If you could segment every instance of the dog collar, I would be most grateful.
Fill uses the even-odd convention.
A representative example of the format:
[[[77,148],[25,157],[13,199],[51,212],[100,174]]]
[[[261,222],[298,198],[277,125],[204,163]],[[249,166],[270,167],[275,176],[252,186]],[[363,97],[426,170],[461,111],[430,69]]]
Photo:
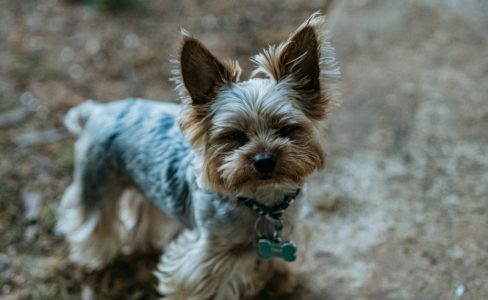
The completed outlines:
[[[282,202],[274,206],[268,206],[258,202],[255,198],[239,197],[236,199],[255,212],[259,215],[264,217],[268,219],[270,218],[275,220],[279,220],[281,218],[283,211],[287,209],[294,201],[299,194],[302,189],[298,189],[293,192],[284,196]]]
[[[255,198],[239,197],[236,199],[259,215],[255,224],[255,230],[258,237],[257,246],[258,255],[262,258],[267,259],[275,257],[279,257],[289,262],[296,260],[296,244],[292,241],[282,241],[281,232],[283,228],[283,224],[281,219],[284,211],[291,205],[300,193],[301,189],[298,189],[293,192],[284,196],[284,198],[282,202],[274,206],[268,206],[258,202]],[[273,238],[269,238],[262,236],[258,231],[258,226],[262,219],[263,217],[274,226]]]

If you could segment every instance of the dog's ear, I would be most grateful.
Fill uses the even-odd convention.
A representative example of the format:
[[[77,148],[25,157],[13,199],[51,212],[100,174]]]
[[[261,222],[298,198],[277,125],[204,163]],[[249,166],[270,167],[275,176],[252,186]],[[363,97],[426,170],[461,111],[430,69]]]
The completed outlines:
[[[241,70],[237,62],[223,61],[218,60],[200,41],[188,35],[184,35],[180,56],[181,77],[185,87],[192,100],[192,105],[206,104],[214,98],[219,90],[223,85],[238,81]]]
[[[290,79],[291,86],[298,94],[297,103],[308,116],[313,119],[320,120],[324,118],[329,110],[330,104],[334,97],[334,89],[333,85],[340,75],[334,56],[334,51],[330,44],[326,39],[325,22],[325,18],[317,13],[315,13],[294,32],[285,43],[283,43],[278,46],[273,46],[254,57],[253,60],[257,67],[251,76],[262,74],[279,82],[286,79]]]
[[[228,60],[222,61],[218,59],[199,41],[191,36],[185,31],[183,31],[183,40],[179,60],[173,61],[178,63],[177,68],[173,72],[174,77],[172,79],[176,84],[177,90],[184,105],[179,121],[180,127],[185,134],[192,145],[197,148],[203,146],[210,124],[206,118],[213,99],[222,88],[239,80],[241,70],[237,62]]]
[[[311,26],[304,26],[292,35],[286,45],[279,58],[281,68],[282,68],[279,80],[286,76],[293,76],[295,80],[298,84],[297,88],[310,92],[318,91],[320,88],[320,80],[319,82],[320,70],[319,62],[320,56],[320,48],[317,34],[315,28]]]
[[[293,89],[297,92],[299,97],[296,100],[303,111],[310,117],[317,120],[321,119],[325,116],[327,108],[327,100],[324,96],[321,90],[320,75],[320,44],[318,34],[319,27],[309,21],[300,26],[295,33],[293,33],[285,44],[278,58],[280,70],[276,74],[275,80],[279,81],[290,76],[293,80]]]

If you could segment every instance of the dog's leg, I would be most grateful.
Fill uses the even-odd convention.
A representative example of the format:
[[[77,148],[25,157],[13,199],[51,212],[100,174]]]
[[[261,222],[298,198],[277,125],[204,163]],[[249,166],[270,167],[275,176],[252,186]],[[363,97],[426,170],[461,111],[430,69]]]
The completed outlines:
[[[121,245],[121,241],[118,228],[120,223],[117,213],[118,201],[123,190],[114,176],[109,173],[100,162],[100,158],[90,143],[89,136],[83,134],[75,144],[75,170],[73,183],[68,187],[63,196],[58,212],[57,231],[65,235],[70,245],[70,260],[92,269],[101,268],[117,255]]]
[[[122,250],[124,254],[128,254],[136,252],[147,252],[151,250],[160,250],[170,243],[180,229],[179,225],[168,217],[157,207],[149,201],[140,193],[133,189],[127,189],[122,196],[119,207],[119,214],[122,224],[120,233],[123,238],[123,246]]]
[[[196,299],[200,300],[211,299],[223,300],[242,299],[255,296],[260,292],[273,273],[271,262],[257,259],[255,252],[246,247],[226,245],[226,242],[209,236],[206,232],[195,230],[186,230],[171,244],[167,248],[155,273],[159,280],[158,290],[169,299]]]

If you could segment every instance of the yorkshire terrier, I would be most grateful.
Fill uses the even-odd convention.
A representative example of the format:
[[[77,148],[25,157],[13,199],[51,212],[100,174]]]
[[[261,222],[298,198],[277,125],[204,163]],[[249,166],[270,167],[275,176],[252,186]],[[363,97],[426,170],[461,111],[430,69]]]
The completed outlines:
[[[170,299],[241,299],[255,296],[265,290],[274,295],[286,294],[293,290],[295,281],[286,263],[295,260],[297,245],[290,240],[293,225],[297,222],[298,205],[305,200],[305,183],[308,177],[325,166],[325,155],[321,141],[321,126],[336,99],[334,85],[340,74],[334,58],[334,51],[326,37],[324,17],[315,13],[282,44],[270,47],[252,58],[256,67],[247,81],[239,81],[241,70],[236,61],[218,59],[200,41],[183,31],[181,49],[173,71],[173,77],[182,105],[155,102],[139,99],[129,99],[105,104],[88,101],[70,110],[65,119],[66,128],[78,138],[75,145],[75,167],[73,183],[66,190],[61,202],[57,227],[66,237],[70,246],[70,259],[90,269],[102,268],[122,251],[134,251],[154,247],[165,248],[156,272],[159,293]],[[165,234],[170,226],[165,216],[181,225],[181,234],[171,241]]]

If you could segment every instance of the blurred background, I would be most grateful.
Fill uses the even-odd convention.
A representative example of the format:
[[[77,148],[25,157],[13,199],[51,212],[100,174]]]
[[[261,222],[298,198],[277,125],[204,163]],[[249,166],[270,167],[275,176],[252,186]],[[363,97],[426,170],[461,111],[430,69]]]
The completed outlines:
[[[318,10],[327,13],[333,42],[342,71],[342,106],[331,113],[326,142],[329,157],[327,170],[313,179],[310,189],[312,195],[302,222],[308,237],[297,266],[300,285],[292,299],[488,299],[488,2],[483,0],[270,0],[266,1],[46,0],[0,1],[0,299],[156,299],[151,274],[158,255],[123,257],[101,272],[87,273],[68,262],[66,243],[54,234],[55,211],[62,192],[70,182],[73,162],[72,139],[62,127],[62,118],[68,108],[88,98],[104,101],[135,96],[165,101],[178,101],[173,86],[168,80],[170,74],[169,59],[178,50],[178,32],[182,26],[199,38],[218,56],[238,59],[244,70],[243,79],[251,73],[249,58],[268,45],[280,42],[312,13]]]

